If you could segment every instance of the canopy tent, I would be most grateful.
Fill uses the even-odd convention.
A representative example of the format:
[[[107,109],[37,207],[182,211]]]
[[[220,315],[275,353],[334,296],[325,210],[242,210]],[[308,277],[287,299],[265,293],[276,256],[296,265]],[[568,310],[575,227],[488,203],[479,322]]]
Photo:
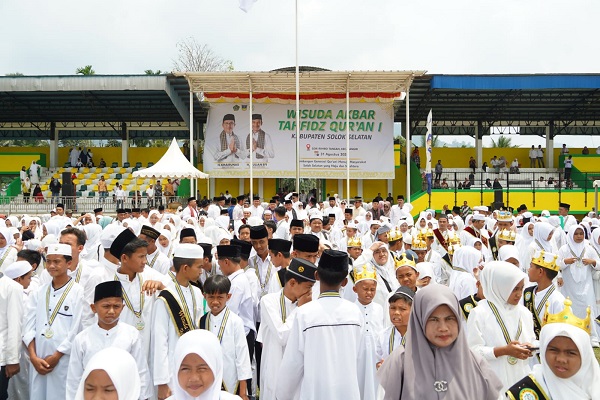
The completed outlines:
[[[136,171],[132,174],[134,178],[149,178],[153,177],[165,179],[168,178],[183,178],[208,179],[209,175],[202,172],[193,166],[191,162],[185,158],[179,147],[175,138],[173,138],[172,142],[167,151],[159,161],[151,167],[141,170]]]

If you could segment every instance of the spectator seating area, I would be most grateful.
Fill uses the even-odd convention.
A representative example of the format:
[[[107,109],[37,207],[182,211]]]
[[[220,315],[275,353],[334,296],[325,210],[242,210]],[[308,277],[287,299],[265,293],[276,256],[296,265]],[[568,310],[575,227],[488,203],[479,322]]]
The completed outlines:
[[[519,173],[508,173],[508,168],[498,173],[494,172],[494,168],[488,168],[487,172],[483,172],[479,167],[474,174],[474,178],[471,184],[471,189],[485,187],[485,183],[486,179],[490,179],[492,183],[497,177],[504,189],[508,186],[512,189],[531,189],[535,187],[535,189],[554,189],[554,185],[547,185],[548,178],[552,177],[557,182],[559,178],[559,173],[563,170],[556,168],[520,168]],[[445,178],[449,189],[453,189],[466,179],[472,173],[472,169],[468,168],[445,168],[441,175],[443,180]],[[540,180],[540,177],[544,177],[543,184]]]

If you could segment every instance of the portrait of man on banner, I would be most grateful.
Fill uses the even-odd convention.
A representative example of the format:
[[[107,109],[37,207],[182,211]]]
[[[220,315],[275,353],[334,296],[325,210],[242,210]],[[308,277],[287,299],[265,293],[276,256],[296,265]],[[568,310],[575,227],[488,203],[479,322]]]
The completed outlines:
[[[252,114],[252,139],[249,134],[247,135],[245,148],[247,152],[247,156],[249,159],[252,152],[252,159],[256,162],[268,162],[269,159],[275,156],[273,145],[270,135],[266,133],[262,128],[263,122],[262,114]]]
[[[219,140],[214,147],[213,154],[215,161],[220,162],[242,162],[246,157],[246,151],[241,145],[239,138],[234,132],[235,124],[235,116],[232,114],[225,114],[222,123],[222,131],[219,136]]]

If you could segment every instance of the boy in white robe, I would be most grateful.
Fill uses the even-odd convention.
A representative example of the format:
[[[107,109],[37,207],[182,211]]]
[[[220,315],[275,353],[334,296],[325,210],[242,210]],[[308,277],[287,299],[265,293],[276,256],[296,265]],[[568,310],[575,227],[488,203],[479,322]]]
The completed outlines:
[[[321,256],[315,277],[320,283],[320,297],[297,310],[296,320],[292,329],[277,378],[276,396],[278,400],[290,400],[299,395],[299,399],[335,399],[360,400],[360,391],[358,383],[358,362],[363,323],[361,313],[355,305],[341,298],[339,294],[340,287],[346,283],[349,263],[347,253],[326,249]]]
[[[284,287],[278,292],[265,295],[261,301],[261,319],[262,323],[259,330],[257,339],[263,346],[261,363],[260,398],[264,400],[276,400],[275,393],[277,382],[276,377],[279,370],[291,329],[295,320],[298,307],[312,300],[312,289],[315,279],[316,266],[309,261],[301,259],[293,259],[285,270]]]
[[[191,282],[197,282],[202,271],[201,266],[203,259],[203,248],[193,244],[179,244],[175,250],[173,261],[175,273],[169,272],[171,279],[167,285],[165,290],[160,293],[154,309],[151,343],[152,355],[152,365],[154,385],[158,386],[158,399],[167,398],[173,390],[169,386],[173,378],[174,372],[174,358],[175,347],[179,337],[188,331],[197,328],[197,323],[202,314],[203,297],[200,289],[192,285]]]
[[[380,358],[382,363],[397,347],[405,344],[405,338],[408,325],[410,312],[415,294],[410,288],[403,286],[396,290],[388,299],[389,307],[389,318],[392,324],[382,332],[380,336]]]
[[[26,273],[31,274],[31,265],[25,261],[13,263],[5,269],[5,274],[0,273],[0,315],[3,315],[0,319],[0,398],[8,398],[8,389],[9,381],[19,373],[24,374],[26,373],[20,370],[19,355],[22,347],[21,336],[22,331],[23,301],[23,293],[24,287],[15,281],[11,274],[16,269],[20,266],[30,270]],[[15,273],[20,277],[25,270],[21,269]]]
[[[76,335],[81,329],[83,319],[87,319],[88,308],[84,298],[83,288],[70,277],[67,272],[72,261],[71,252],[71,246],[64,244],[55,244],[48,247],[46,263],[46,268],[52,277],[52,282],[43,285],[35,292],[29,296],[23,336],[23,341],[28,347],[32,365],[29,383],[31,400],[43,400],[53,398],[66,399],[66,382],[69,360],[72,344]]]
[[[90,307],[97,316],[97,322],[82,331],[76,336],[72,346],[66,383],[67,387],[67,400],[75,399],[77,390],[87,364],[94,355],[103,349],[110,347],[117,347],[128,352],[136,361],[141,383],[141,392],[140,399],[148,399],[154,394],[147,365],[146,356],[142,350],[141,338],[138,330],[125,323],[119,323],[119,318],[124,308],[121,283],[117,281],[107,281],[97,285],[94,291],[94,302]]]
[[[208,330],[215,334],[220,341],[223,353],[223,385],[225,390],[230,393],[237,393],[242,399],[247,400],[247,380],[252,378],[252,372],[244,326],[241,318],[231,311],[227,305],[231,298],[231,282],[226,276],[216,275],[208,278],[204,286],[204,295],[211,310],[200,319],[199,328]]]
[[[377,397],[377,392],[379,384],[376,375],[376,364],[381,358],[380,336],[384,328],[383,308],[378,304],[373,302],[377,286],[377,281],[375,269],[370,263],[364,263],[361,265],[357,265],[353,268],[352,275],[354,279],[354,284],[353,291],[357,294],[357,299],[354,304],[358,307],[362,314],[364,321],[362,332],[362,343],[359,355],[358,375],[361,399],[366,400],[375,400]]]

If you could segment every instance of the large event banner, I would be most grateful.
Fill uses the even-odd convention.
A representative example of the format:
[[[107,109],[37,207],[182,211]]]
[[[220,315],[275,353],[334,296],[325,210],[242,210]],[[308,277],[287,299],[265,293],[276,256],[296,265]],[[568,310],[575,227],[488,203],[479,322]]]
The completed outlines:
[[[253,159],[253,176],[258,177],[284,177],[291,178],[296,176],[296,119],[295,104],[253,104],[253,114],[260,114],[260,119],[254,118],[252,122],[252,139],[250,135],[249,105],[240,103],[211,104],[205,134],[203,169],[213,177],[250,177],[250,151]],[[300,161],[302,178],[346,178],[346,104],[328,104],[300,105]],[[350,164],[351,178],[370,179],[394,179],[393,103],[351,103],[349,114],[350,142]]]

